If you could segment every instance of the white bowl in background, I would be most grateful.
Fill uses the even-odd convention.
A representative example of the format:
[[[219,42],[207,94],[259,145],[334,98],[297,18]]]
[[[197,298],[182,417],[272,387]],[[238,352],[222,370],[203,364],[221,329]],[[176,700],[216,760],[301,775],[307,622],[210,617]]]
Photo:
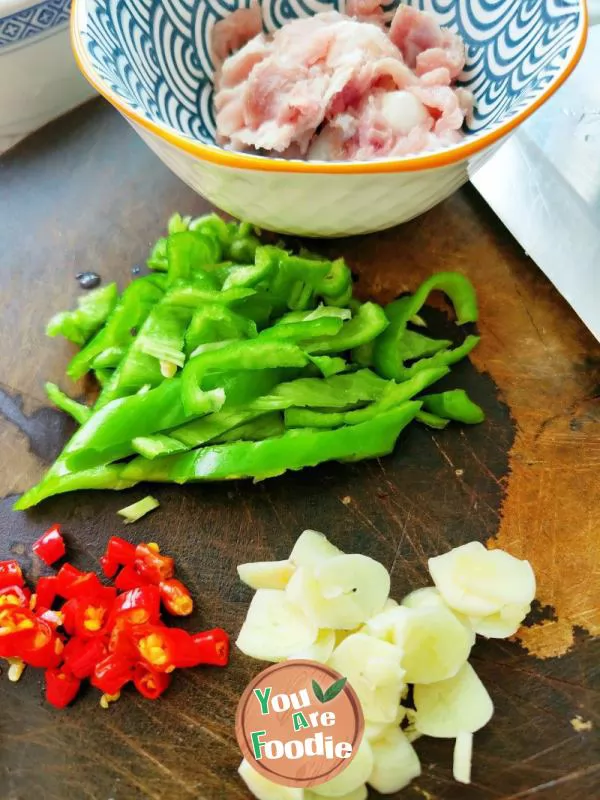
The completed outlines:
[[[69,26],[70,0],[44,0],[36,4],[28,0],[0,0],[0,154],[34,130],[93,96],[95,92],[79,73],[69,45]]]
[[[171,169],[200,194],[233,215],[270,230],[310,236],[342,236],[381,230],[415,217],[450,195],[490,156],[500,142],[554,93],[576,66],[586,42],[587,14],[585,0],[402,0],[408,4],[427,11],[466,40],[467,61],[460,83],[474,92],[476,103],[462,142],[444,149],[402,158],[350,163],[289,160],[232,152],[217,146],[212,102],[214,67],[211,35],[215,24],[237,7],[249,6],[248,0],[73,0],[72,35],[75,56],[86,77],[127,119],[144,140]],[[269,32],[293,19],[328,9],[344,10],[346,0],[261,0],[263,23]],[[391,11],[401,0],[392,0],[383,7]]]

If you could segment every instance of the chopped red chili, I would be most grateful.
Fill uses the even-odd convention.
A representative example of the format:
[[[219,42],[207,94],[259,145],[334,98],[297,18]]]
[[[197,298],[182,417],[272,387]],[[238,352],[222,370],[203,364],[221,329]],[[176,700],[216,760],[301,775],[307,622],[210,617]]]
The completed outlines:
[[[160,609],[160,594],[158,588],[152,585],[147,585],[140,587],[136,587],[119,595],[113,607],[113,619],[123,619],[131,624],[157,623],[159,619]]]
[[[113,536],[109,539],[105,553],[105,557],[110,561],[123,566],[132,565],[135,559],[136,551],[135,545],[118,536]]]
[[[84,573],[69,563],[64,563],[56,575],[56,594],[66,599],[68,591],[74,582],[83,577]]]
[[[133,679],[134,663],[117,653],[110,653],[107,656],[95,665],[91,678],[92,685],[109,695],[117,694],[125,684]]]
[[[219,666],[226,666],[229,660],[230,646],[230,641],[229,636],[221,627],[208,630],[191,635],[191,636],[201,658],[201,663]]]
[[[38,581],[36,588],[36,605],[37,609],[51,609],[57,595],[58,581],[57,576],[50,576],[46,577],[41,577]]]
[[[35,638],[38,622],[34,614],[28,609],[10,605],[0,607],[0,657],[20,657],[22,650],[30,646]]]
[[[15,560],[7,560],[3,561],[0,561],[0,588],[4,588],[10,586],[18,586],[23,587],[25,584],[20,566]]]
[[[95,573],[91,572],[85,572],[67,584],[59,593],[66,599],[80,597],[87,597],[99,595],[105,588]],[[60,571],[57,577],[60,579]]]
[[[80,680],[71,674],[61,669],[52,668],[54,669],[47,669],[45,674],[46,682],[46,700],[52,705],[58,708],[63,708],[70,704],[78,693],[80,686]]]
[[[188,590],[183,583],[176,579],[172,578],[159,583],[160,597],[165,608],[169,613],[175,616],[187,616],[191,614],[194,607],[193,600]]]
[[[158,672],[148,668],[146,664],[138,664],[135,670],[133,680],[135,687],[140,694],[147,699],[154,700],[164,693],[170,684],[171,678],[170,674]]]
[[[7,587],[0,589],[0,606],[9,605],[19,606],[25,608],[29,608],[31,593],[27,587],[13,586],[7,586]]]
[[[136,546],[134,566],[135,570],[149,582],[157,585],[164,581],[173,577],[174,573],[174,559],[160,554],[157,545],[142,543]]]
[[[78,637],[72,637],[66,645],[63,653],[64,667],[79,679],[89,678],[94,671],[96,664],[103,660],[107,654],[107,645],[104,639],[100,637],[94,638],[89,640]]]
[[[32,549],[37,556],[48,565],[52,565],[66,554],[66,546],[61,532],[60,525],[56,524],[50,528],[33,544]]]
[[[120,591],[127,591],[131,589],[146,585],[148,585],[148,581],[136,572],[132,565],[127,565],[120,571],[115,580],[115,587]]]
[[[113,578],[116,574],[119,568],[118,562],[111,560],[108,556],[104,555],[100,557],[100,562],[103,574],[108,578]]]

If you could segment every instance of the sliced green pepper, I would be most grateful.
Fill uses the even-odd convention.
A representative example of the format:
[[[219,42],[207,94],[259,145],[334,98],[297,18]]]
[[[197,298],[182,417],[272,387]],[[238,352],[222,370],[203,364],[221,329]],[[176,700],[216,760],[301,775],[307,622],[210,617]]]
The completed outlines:
[[[341,352],[358,347],[374,339],[382,333],[389,324],[388,320],[382,308],[375,303],[367,302],[360,306],[357,313],[352,319],[345,323],[339,333],[335,336],[311,343],[306,347],[306,351],[313,355]]]
[[[438,416],[429,412],[421,410],[416,415],[415,419],[428,427],[439,430],[441,430],[448,426],[449,420]]]
[[[257,441],[281,435],[285,433],[285,429],[282,415],[277,412],[268,412],[255,419],[239,425],[217,436],[210,440],[210,444],[219,444],[236,441]]]
[[[118,291],[116,283],[111,283],[106,286],[90,291],[78,298],[76,310],[61,312],[53,316],[47,325],[46,334],[51,337],[61,335],[78,345],[84,345],[98,330],[104,323],[113,310],[118,300]]]
[[[203,380],[208,371],[247,370],[260,370],[284,367],[304,367],[308,362],[307,356],[297,346],[283,342],[262,341],[260,335],[256,339],[230,343],[219,349],[205,352],[191,359],[186,365],[182,374],[182,390],[183,404],[189,414],[200,413],[205,406]]]
[[[186,333],[186,350],[188,354],[192,352],[201,344],[225,340],[255,338],[257,334],[256,324],[251,320],[237,313],[222,305],[214,304],[206,304],[195,311]]]
[[[125,290],[103,328],[88,343],[80,352],[73,357],[67,368],[67,374],[74,380],[81,378],[91,367],[97,357],[106,350],[114,347],[125,348],[130,344],[137,331],[144,322],[153,307],[163,297],[163,291],[155,283],[152,276],[147,276],[133,281]]]
[[[138,457],[124,467],[123,477],[130,480],[184,483],[191,481],[207,481],[252,478],[256,481],[280,475],[289,470],[298,470],[332,460],[352,461],[383,456],[391,452],[401,431],[415,416],[422,405],[417,402],[410,402],[361,424],[323,431],[307,429],[291,430],[280,436],[257,442],[238,442],[201,448],[190,452],[149,461]]]
[[[215,264],[222,260],[222,249],[217,239],[197,231],[185,231],[174,233],[169,236],[167,241],[168,283],[172,284],[179,280],[190,280],[196,271],[201,270],[204,265]]]
[[[446,420],[452,420],[468,424],[477,424],[485,421],[485,415],[482,409],[470,399],[466,391],[459,389],[456,389],[436,394],[430,394],[423,397],[423,406],[425,410]]]
[[[92,489],[103,489],[122,490],[134,486],[137,481],[123,478],[123,465],[107,465],[79,472],[59,471],[51,471],[35,486],[20,497],[12,507],[16,510],[25,510],[38,504],[43,500],[52,496],[72,491]]]
[[[70,471],[86,469],[122,458],[134,452],[130,441],[135,437],[151,435],[181,425],[191,417],[184,409],[181,400],[181,380],[175,377],[148,391],[112,401],[94,414],[74,435],[64,449],[60,457]],[[224,401],[223,390],[214,390],[203,394],[203,406],[198,405],[198,414],[216,411]]]
[[[477,301],[473,286],[467,278],[457,273],[443,272],[432,276],[422,284],[414,294],[400,299],[386,306],[385,313],[390,322],[389,326],[375,342],[372,358],[376,371],[383,376],[392,379],[402,379],[409,374],[404,366],[404,361],[412,357],[409,348],[406,356],[402,350],[402,344],[408,323],[420,310],[425,303],[430,293],[435,290],[443,291],[450,299],[454,307],[458,325],[476,321],[478,317]],[[418,341],[415,337],[420,334],[413,334],[412,339],[413,346]],[[412,368],[418,368],[416,363]],[[455,363],[451,361],[442,363]]]
[[[74,419],[81,425],[85,423],[90,418],[92,411],[89,407],[82,404],[71,398],[61,391],[57,385],[53,383],[47,382],[45,386],[46,393],[49,399],[56,407],[70,415]]]

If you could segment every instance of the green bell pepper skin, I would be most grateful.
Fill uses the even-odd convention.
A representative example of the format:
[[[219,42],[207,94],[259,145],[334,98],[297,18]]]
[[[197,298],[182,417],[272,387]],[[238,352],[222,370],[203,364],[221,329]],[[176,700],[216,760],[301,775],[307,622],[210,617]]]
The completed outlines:
[[[391,379],[403,379],[407,375],[404,361],[414,357],[410,355],[410,349],[407,344],[407,355],[402,352],[402,344],[406,331],[408,322],[420,311],[432,291],[437,290],[443,291],[450,299],[453,305],[459,325],[478,320],[478,311],[475,291],[470,281],[459,273],[443,272],[432,276],[422,284],[414,294],[401,298],[386,306],[385,313],[391,324],[376,341],[373,352],[373,364],[378,374]],[[408,338],[414,347],[418,333]]]
[[[383,309],[375,303],[367,302],[360,306],[357,313],[352,319],[345,323],[338,334],[329,338],[325,338],[321,341],[312,342],[304,349],[312,355],[344,352],[360,346],[378,337],[389,324],[389,322]]]
[[[207,481],[252,478],[256,481],[280,475],[289,470],[298,470],[332,460],[352,461],[383,456],[391,452],[401,431],[414,417],[422,405],[412,401],[364,423],[332,430],[318,431],[307,429],[291,430],[280,436],[257,442],[238,442],[201,448],[185,454],[170,456],[150,461],[138,457],[124,467],[123,477],[128,480],[184,483],[192,481]]]
[[[339,258],[331,263],[331,268],[325,277],[315,285],[315,293],[326,300],[335,298],[346,293],[348,288],[352,286],[352,278],[351,273],[343,258]]]
[[[161,237],[154,245],[146,262],[146,264],[150,270],[161,272],[168,272],[167,243],[167,237]]]
[[[50,401],[58,408],[71,416],[77,422],[81,425],[85,423],[90,417],[92,412],[90,408],[74,400],[62,392],[56,384],[48,382],[45,385],[46,393]]]
[[[74,380],[78,380],[91,369],[96,358],[105,351],[115,347],[124,348],[128,347],[138,330],[143,324],[154,305],[163,297],[163,291],[153,280],[154,276],[145,276],[134,281],[127,286],[105,325],[71,361],[67,368],[67,375]]]
[[[328,378],[348,370],[348,365],[343,358],[338,357],[320,356],[309,356],[309,360],[319,371],[325,378]]]
[[[275,270],[275,266],[271,260],[265,260],[253,265],[235,265],[227,270],[227,273],[222,286],[223,290],[242,287],[247,288],[252,288],[262,282],[268,280]]]
[[[173,438],[165,434],[156,434],[146,437],[135,437],[132,441],[132,448],[134,452],[146,458],[151,460],[160,456],[172,455],[173,453],[185,452],[190,448]]]
[[[234,226],[234,230],[219,216],[213,213],[191,220],[188,227],[190,231],[198,232],[210,238],[215,238],[220,243],[222,248],[225,250],[233,240],[237,226]]]
[[[191,415],[201,413],[205,405],[203,380],[209,371],[223,372],[230,370],[261,370],[285,367],[302,368],[308,363],[308,358],[298,346],[284,342],[262,341],[260,334],[256,339],[230,343],[219,349],[201,353],[187,363],[182,373],[182,395],[184,408]]]
[[[415,420],[429,427],[437,430],[441,430],[447,427],[449,420],[426,411],[421,410],[416,414]]]
[[[47,325],[46,334],[51,337],[61,335],[78,345],[83,346],[100,328],[114,309],[118,299],[118,292],[116,283],[111,283],[105,287],[101,287],[88,292],[77,299],[77,308],[72,311],[61,312],[52,317]]]
[[[155,309],[140,332],[136,341],[136,350],[147,355],[152,356],[160,361],[168,362],[174,364],[178,367],[183,367],[185,362],[184,343],[186,333],[194,312],[189,308],[169,307],[160,303]]]
[[[450,366],[466,357],[476,346],[480,340],[480,336],[469,335],[460,346],[439,352],[428,358],[423,358],[415,362],[409,367],[402,367],[398,380],[408,380],[421,370],[445,366]]]
[[[35,486],[20,497],[13,506],[13,510],[25,510],[38,504],[43,500],[56,495],[72,491],[92,489],[104,489],[121,490],[132,487],[137,482],[130,479],[124,479],[122,474],[124,465],[107,465],[79,472],[70,472],[63,468],[49,473]]]
[[[99,355],[95,357],[91,365],[92,370],[114,369],[119,365],[126,351],[124,347],[112,346],[103,350]]]
[[[485,415],[481,407],[472,401],[463,389],[454,389],[442,393],[425,395],[422,399],[424,410],[446,420],[452,420],[468,424],[477,424],[485,421]]]
[[[260,241],[256,236],[245,233],[241,229],[228,246],[227,254],[230,259],[240,264],[248,264],[254,261],[256,251],[261,245]]]
[[[186,352],[190,355],[199,345],[207,343],[226,340],[255,338],[257,334],[256,324],[251,320],[239,314],[224,306],[216,304],[207,304],[195,310],[185,336],[186,346]]]
[[[273,326],[260,334],[261,340],[286,341],[300,344],[307,343],[309,347],[312,340],[327,337],[333,337],[339,333],[343,326],[343,320],[338,317],[330,316],[322,316],[315,319]]]
[[[383,389],[371,404],[363,408],[345,411],[329,412],[294,406],[284,411],[284,420],[287,428],[311,427],[322,429],[337,428],[343,425],[356,425],[377,417],[392,408],[398,407],[410,400],[430,385],[448,374],[449,370],[443,367],[437,369],[423,370],[409,380],[399,384],[392,381],[384,383]]]
[[[224,291],[199,285],[196,274],[193,283],[179,282],[173,285],[165,297],[164,302],[169,305],[188,307],[194,309],[208,303],[215,303],[230,306],[254,295],[256,291],[246,288],[234,288]]]
[[[75,434],[65,447],[60,457],[70,471],[84,470],[125,457],[133,452],[132,439],[139,436],[148,436],[180,425],[190,419],[181,402],[181,379],[174,378],[165,381],[159,386],[146,392],[115,400],[96,412]],[[218,409],[224,401],[224,394],[221,389],[203,394],[204,405],[196,413],[209,413]]]
[[[285,434],[285,429],[282,415],[277,412],[269,412],[255,419],[242,424],[229,430],[210,440],[210,444],[219,444],[237,441],[258,441]]]
[[[409,330],[405,330],[403,335],[399,343],[399,352],[402,362],[418,359],[424,357],[433,355],[452,346],[452,341],[444,339],[433,339],[420,333]]]
[[[342,408],[376,400],[382,395],[388,383],[369,370],[363,370],[353,373],[338,374],[326,379],[316,378],[301,378],[280,384],[269,393],[259,397],[252,403],[252,408],[261,408],[265,410],[281,410],[291,407]]]
[[[171,285],[179,280],[190,280],[195,272],[202,269],[204,265],[216,264],[222,260],[222,249],[217,239],[197,231],[182,231],[169,236],[167,242],[168,278],[168,283]]]

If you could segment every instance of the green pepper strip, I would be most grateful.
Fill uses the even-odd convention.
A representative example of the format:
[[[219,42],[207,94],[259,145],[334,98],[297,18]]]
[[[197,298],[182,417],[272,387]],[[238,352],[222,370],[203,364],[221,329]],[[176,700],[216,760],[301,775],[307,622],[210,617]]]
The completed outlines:
[[[115,346],[111,346],[102,351],[98,356],[96,356],[91,364],[91,368],[94,370],[101,369],[113,369],[117,367],[122,359],[126,351],[124,347]]]
[[[446,349],[452,345],[452,341],[444,339],[433,339],[417,332],[409,330],[405,330],[399,344],[399,351],[402,362],[419,359],[425,356],[429,356]]]
[[[179,452],[186,452],[190,448],[177,440],[165,434],[156,434],[146,437],[135,437],[132,441],[132,447],[134,451],[148,459],[153,459],[160,456],[169,455]]]
[[[257,337],[257,328],[254,322],[222,305],[214,304],[206,304],[195,311],[185,336],[186,350],[189,355],[201,344],[226,340],[252,338]]]
[[[321,316],[315,319],[276,325],[262,332],[259,337],[263,340],[286,341],[310,344],[311,340],[337,336],[344,324],[342,318],[331,316]]]
[[[137,458],[125,466],[123,476],[133,481],[150,481],[184,483],[191,481],[224,480],[252,478],[256,481],[280,475],[289,470],[298,470],[332,460],[352,461],[383,456],[391,452],[401,431],[415,416],[422,404],[410,402],[364,423],[334,430],[318,431],[307,429],[291,430],[280,436],[257,442],[240,442],[206,447],[183,454],[170,456],[153,461]]]
[[[155,283],[152,275],[134,280],[125,290],[105,325],[71,361],[67,368],[67,375],[74,380],[81,378],[91,367],[96,358],[105,351],[113,347],[125,347],[129,345],[135,332],[145,321],[152,308],[163,296],[163,292]]]
[[[367,302],[360,306],[356,315],[350,320],[344,323],[342,328],[337,335],[318,341],[312,342],[304,349],[312,355],[342,352],[350,350],[376,338],[390,324],[382,308],[375,303]]]
[[[350,367],[342,357],[316,356],[309,356],[309,360],[319,371],[325,378],[331,377],[337,374],[344,372]]]
[[[63,467],[61,471],[53,469],[58,465],[55,464],[50,472],[35,486],[20,497],[13,506],[13,510],[25,510],[38,504],[43,500],[49,497],[72,491],[88,489],[105,489],[122,490],[135,485],[136,481],[123,477],[123,465],[114,465],[102,466],[79,472],[70,472]]]
[[[416,415],[415,419],[428,427],[439,430],[443,429],[449,424],[449,420],[428,412],[421,410]]]
[[[169,235],[167,242],[168,283],[172,284],[181,279],[190,280],[195,272],[202,269],[203,265],[219,263],[222,258],[222,250],[219,241],[215,238],[196,231],[183,231]]]
[[[281,435],[285,433],[285,429],[282,415],[278,412],[268,412],[253,420],[234,427],[211,440],[211,444],[218,444],[236,441],[258,441]]]
[[[391,324],[385,332],[377,339],[373,352],[373,363],[378,373],[390,379],[402,379],[415,372],[419,362],[412,365],[413,372],[407,372],[403,362],[411,356],[402,354],[402,342],[408,322],[418,313],[427,300],[430,293],[435,290],[443,291],[450,299],[453,305],[459,325],[476,321],[478,317],[477,301],[474,289],[470,281],[464,276],[457,273],[443,272],[432,276],[421,285],[414,294],[400,299],[386,306],[385,313]]]
[[[85,423],[90,417],[92,412],[90,408],[74,400],[61,391],[56,384],[48,382],[45,386],[46,393],[49,399],[56,407],[70,415],[74,419],[81,425]]]
[[[297,346],[283,342],[262,341],[260,335],[256,339],[230,343],[219,349],[204,352],[189,361],[182,372],[182,391],[183,405],[190,415],[201,413],[205,406],[203,380],[208,371],[247,370],[261,370],[284,367],[304,367],[308,362],[308,358]]]
[[[137,436],[146,436],[172,428],[189,420],[190,416],[184,409],[181,400],[181,379],[173,378],[146,392],[115,400],[96,412],[75,434],[65,447],[60,457],[70,471],[86,469],[122,458],[134,452],[130,441]],[[217,410],[224,401],[224,390],[214,390],[203,394],[203,405],[198,404],[196,414],[208,413]]]
[[[89,292],[78,298],[76,310],[61,312],[53,316],[47,324],[46,334],[51,337],[61,335],[78,345],[84,345],[98,330],[104,323],[113,310],[118,300],[118,292],[116,282]]]
[[[456,421],[468,424],[477,424],[485,421],[485,415],[482,409],[470,399],[466,391],[459,389],[456,389],[436,394],[430,394],[423,397],[423,405],[425,410],[443,419]]]
[[[376,417],[391,408],[397,407],[418,394],[429,385],[438,381],[450,371],[446,368],[422,370],[410,380],[397,384],[392,381],[384,383],[383,389],[372,404],[363,408],[346,411],[334,412],[329,412],[297,407],[298,403],[285,411],[284,418],[286,426],[291,428],[308,427],[325,429],[330,428],[337,428],[343,425],[356,425]]]

